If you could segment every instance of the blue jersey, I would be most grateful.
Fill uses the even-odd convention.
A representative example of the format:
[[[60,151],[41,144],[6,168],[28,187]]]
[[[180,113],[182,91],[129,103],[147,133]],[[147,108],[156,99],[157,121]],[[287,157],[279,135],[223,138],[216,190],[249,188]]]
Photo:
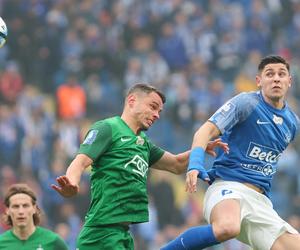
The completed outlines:
[[[228,143],[230,150],[229,154],[220,151],[217,156],[212,168],[209,172],[211,179],[220,178],[225,180],[251,183],[263,189],[266,195],[268,195],[271,187],[271,181],[273,176],[277,169],[277,163],[282,153],[287,147],[290,142],[295,138],[299,128],[299,119],[295,113],[293,113],[286,102],[283,109],[277,109],[265,102],[260,92],[249,92],[247,93],[242,93],[232,98],[213,114],[209,121],[213,123],[218,127],[222,134],[222,140]]]

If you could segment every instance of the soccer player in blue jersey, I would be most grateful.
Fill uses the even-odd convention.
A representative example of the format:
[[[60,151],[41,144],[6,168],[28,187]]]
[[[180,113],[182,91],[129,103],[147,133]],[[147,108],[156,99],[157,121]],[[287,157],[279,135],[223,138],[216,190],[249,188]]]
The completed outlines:
[[[283,220],[275,211],[269,198],[272,178],[276,171],[278,159],[297,134],[299,129],[299,119],[284,100],[292,82],[289,65],[283,57],[270,55],[262,59],[258,67],[258,73],[256,77],[256,82],[261,91],[255,92],[241,93],[231,99],[212,115],[206,123],[198,129],[194,136],[186,180],[186,190],[191,193],[196,191],[197,177],[210,184],[204,198],[204,215],[209,224],[202,226],[190,228],[175,239],[162,248],[162,250],[194,250],[204,249],[230,239],[235,238],[249,245],[256,250],[293,250],[300,249],[300,236],[296,229]],[[204,151],[209,140],[222,134],[222,140],[228,143],[231,151],[227,154],[221,151],[215,160],[212,168],[207,172],[204,167]]]

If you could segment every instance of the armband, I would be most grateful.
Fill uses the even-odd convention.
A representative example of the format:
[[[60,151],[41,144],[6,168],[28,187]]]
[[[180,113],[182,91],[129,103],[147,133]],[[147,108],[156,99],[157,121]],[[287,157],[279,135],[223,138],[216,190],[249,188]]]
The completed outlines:
[[[199,171],[198,178],[202,179],[203,180],[209,180],[209,177],[204,166],[205,151],[204,150],[202,147],[197,147],[193,149],[192,150],[190,154],[188,168],[187,170],[189,171],[193,170],[197,170]]]

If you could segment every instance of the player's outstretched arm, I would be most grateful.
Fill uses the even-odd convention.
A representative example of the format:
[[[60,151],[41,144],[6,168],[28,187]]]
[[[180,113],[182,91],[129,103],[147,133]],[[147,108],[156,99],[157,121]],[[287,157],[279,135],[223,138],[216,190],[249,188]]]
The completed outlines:
[[[175,174],[181,174],[186,172],[188,165],[190,155],[190,151],[188,151],[175,155],[171,153],[166,151],[159,161],[152,166],[152,168],[163,170],[171,172]],[[216,155],[215,148],[219,147],[222,149],[226,152],[228,152],[229,148],[227,143],[222,142],[221,138],[219,138],[212,141],[208,142],[205,152],[215,157]]]
[[[211,122],[207,121],[197,130],[194,136],[191,153],[189,159],[188,170],[186,178],[186,191],[191,193],[196,192],[197,188],[197,179],[198,177],[206,182],[210,181],[209,177],[204,167],[204,161],[205,153],[204,149],[206,149],[209,144],[209,142],[212,138],[219,137],[220,133],[219,129]],[[228,144],[225,152],[228,152]]]
[[[79,192],[79,185],[81,176],[84,170],[92,164],[92,159],[87,156],[83,154],[78,154],[75,158],[71,163],[67,170],[66,175],[60,176],[56,178],[57,184],[59,185],[52,184],[51,187],[61,195],[64,197],[71,197],[75,195]]]

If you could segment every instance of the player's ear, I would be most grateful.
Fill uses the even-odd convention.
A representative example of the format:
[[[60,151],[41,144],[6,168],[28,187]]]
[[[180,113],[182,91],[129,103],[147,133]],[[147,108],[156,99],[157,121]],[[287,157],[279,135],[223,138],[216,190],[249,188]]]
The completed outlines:
[[[131,94],[127,96],[127,104],[130,106],[132,106],[134,103],[136,99],[136,96],[133,94]]]
[[[38,209],[39,209],[38,205],[34,204],[33,207],[34,205],[34,214],[37,214]]]
[[[256,83],[259,88],[261,87],[261,80],[260,76],[257,75],[256,78]]]

